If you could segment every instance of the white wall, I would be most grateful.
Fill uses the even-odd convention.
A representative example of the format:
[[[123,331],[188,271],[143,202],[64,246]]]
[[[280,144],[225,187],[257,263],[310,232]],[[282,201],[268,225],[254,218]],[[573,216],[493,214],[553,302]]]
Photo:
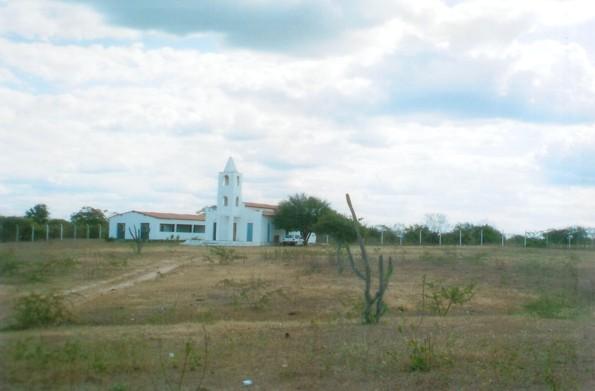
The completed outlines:
[[[135,227],[140,231],[141,223],[149,223],[150,230],[149,235],[149,240],[164,240],[171,239],[172,236],[181,240],[192,239],[207,239],[206,233],[164,232],[160,232],[160,224],[178,224],[205,225],[204,221],[165,219],[160,219],[135,212],[126,212],[109,218],[109,238],[117,239],[117,224],[122,223],[126,224],[125,231],[125,239],[132,239],[128,228],[134,231]]]

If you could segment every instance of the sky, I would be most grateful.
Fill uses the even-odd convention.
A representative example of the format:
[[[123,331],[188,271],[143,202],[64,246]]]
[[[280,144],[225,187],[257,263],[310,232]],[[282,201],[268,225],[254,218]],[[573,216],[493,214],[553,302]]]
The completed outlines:
[[[415,0],[284,0],[61,0],[0,0],[0,215],[21,215],[36,203],[47,203],[52,217],[65,219],[85,205],[113,212],[136,210],[189,213],[216,203],[216,180],[230,155],[244,176],[243,196],[246,201],[275,203],[301,192],[328,200],[335,209],[346,213],[345,193],[350,193],[357,212],[370,224],[420,223],[428,213],[442,213],[452,222],[489,223],[510,234],[571,225],[595,226],[595,3],[589,0]]]

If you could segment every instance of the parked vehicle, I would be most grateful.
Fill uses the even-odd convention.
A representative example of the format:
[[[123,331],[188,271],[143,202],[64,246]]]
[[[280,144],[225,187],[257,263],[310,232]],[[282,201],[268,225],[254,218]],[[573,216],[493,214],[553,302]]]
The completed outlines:
[[[304,245],[304,241],[300,233],[294,232],[288,232],[284,237],[281,242],[282,245],[295,246],[297,245],[300,246]]]

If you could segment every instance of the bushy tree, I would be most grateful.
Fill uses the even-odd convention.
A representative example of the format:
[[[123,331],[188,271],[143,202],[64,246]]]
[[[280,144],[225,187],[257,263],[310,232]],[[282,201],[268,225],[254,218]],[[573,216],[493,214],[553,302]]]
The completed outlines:
[[[84,206],[77,212],[71,215],[71,219],[72,223],[77,224],[87,224],[91,225],[106,224],[107,220],[103,211],[99,209],[88,206]]]
[[[29,219],[38,224],[44,224],[48,222],[49,216],[49,212],[48,208],[46,204],[38,204],[26,211],[25,216]]]
[[[329,235],[336,242],[336,261],[338,272],[343,272],[343,263],[341,255],[341,250],[344,246],[348,246],[357,239],[356,233],[353,222],[350,219],[331,209],[328,209],[319,219],[313,228],[316,233]]]
[[[276,227],[289,231],[299,231],[304,241],[304,245],[307,245],[309,239],[314,230],[314,228],[320,217],[326,213],[330,208],[328,202],[302,193],[289,196],[289,199],[281,202],[275,215],[273,221]]]

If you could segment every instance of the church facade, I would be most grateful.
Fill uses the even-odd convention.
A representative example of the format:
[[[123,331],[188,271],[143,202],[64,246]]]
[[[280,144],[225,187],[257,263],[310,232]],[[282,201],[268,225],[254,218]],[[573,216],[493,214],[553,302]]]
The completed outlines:
[[[251,202],[244,202],[242,194],[243,176],[237,169],[232,158],[230,156],[223,171],[219,173],[218,178],[217,204],[203,210],[205,216],[206,232],[205,240],[208,242],[231,245],[259,245],[277,242],[281,239],[285,231],[275,229],[272,219],[277,209],[277,205]]]
[[[112,216],[109,220],[109,237],[116,239],[133,239],[130,231],[139,233],[148,240],[165,240],[169,239],[184,240],[186,244],[195,245],[205,244],[224,245],[263,245],[277,243],[282,239],[286,231],[276,229],[273,223],[273,217],[277,209],[276,205],[244,201],[242,196],[243,176],[237,169],[234,161],[230,156],[223,171],[218,174],[218,188],[216,205],[204,208],[199,214],[183,214],[152,212],[130,211]]]

